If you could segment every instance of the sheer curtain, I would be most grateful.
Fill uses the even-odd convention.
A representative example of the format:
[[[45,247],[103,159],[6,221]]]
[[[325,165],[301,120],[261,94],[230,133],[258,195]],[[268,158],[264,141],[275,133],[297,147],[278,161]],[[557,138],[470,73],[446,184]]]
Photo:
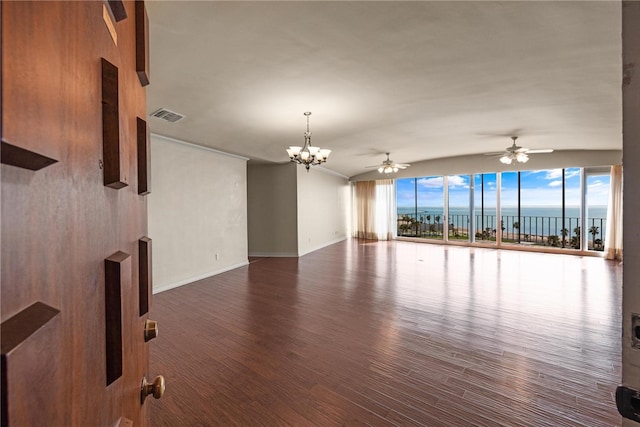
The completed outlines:
[[[354,190],[354,218],[353,237],[368,239],[378,239],[374,232],[375,224],[375,204],[376,194],[375,181],[361,181],[355,183]]]
[[[395,189],[393,180],[389,179],[388,180],[356,182],[354,186],[353,209],[353,237],[374,240],[389,240],[393,238],[395,233],[395,226],[394,222],[395,216]]]
[[[611,188],[609,192],[609,204],[607,208],[607,237],[604,243],[604,257],[607,259],[617,259],[622,260],[622,165],[611,166]]]
[[[622,260],[623,256],[623,244],[622,233],[623,217],[622,213],[623,207],[623,180],[622,165],[615,165],[611,167],[610,188],[610,192],[607,213],[605,250],[605,259],[612,259]]]
[[[394,180],[390,179],[376,181],[376,206],[375,221],[376,221],[375,232],[378,240],[389,240],[393,239],[396,232],[395,215],[396,207]]]

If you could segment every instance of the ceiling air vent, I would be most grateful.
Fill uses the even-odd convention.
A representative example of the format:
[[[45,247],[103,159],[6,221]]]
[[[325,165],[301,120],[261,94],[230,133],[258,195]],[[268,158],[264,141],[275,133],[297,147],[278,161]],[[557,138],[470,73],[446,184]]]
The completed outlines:
[[[151,114],[150,116],[158,118],[169,122],[174,123],[178,122],[185,118],[185,116],[165,108],[161,108]]]

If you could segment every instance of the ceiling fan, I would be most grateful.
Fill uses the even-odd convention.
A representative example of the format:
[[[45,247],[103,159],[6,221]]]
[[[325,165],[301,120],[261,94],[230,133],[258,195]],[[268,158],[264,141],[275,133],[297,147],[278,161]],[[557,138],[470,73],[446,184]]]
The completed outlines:
[[[378,172],[387,174],[396,172],[400,169],[404,169],[410,166],[410,164],[400,163],[396,163],[389,158],[390,153],[385,153],[387,157],[381,164],[377,165],[370,166],[366,166],[366,168],[378,168]]]
[[[500,161],[505,164],[510,164],[515,161],[517,163],[526,163],[529,159],[529,154],[535,154],[550,153],[554,151],[553,149],[530,149],[516,145],[517,136],[512,136],[511,138],[513,142],[511,146],[506,148],[505,151],[501,152],[485,153],[485,155],[500,155]]]

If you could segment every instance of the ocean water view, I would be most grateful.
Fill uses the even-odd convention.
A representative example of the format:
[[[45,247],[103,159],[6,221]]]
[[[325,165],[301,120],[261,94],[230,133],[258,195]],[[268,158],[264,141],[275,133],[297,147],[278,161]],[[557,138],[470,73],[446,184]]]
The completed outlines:
[[[562,220],[562,208],[556,207],[522,206],[519,221],[517,207],[510,206],[501,208],[501,216],[506,233],[517,233],[542,236],[556,235],[560,236],[563,227]],[[427,223],[441,223],[445,220],[443,207],[431,206],[420,206],[416,207],[397,207],[398,218],[407,215]],[[607,206],[590,206],[587,211],[587,233],[592,226],[598,227],[596,238],[604,240],[607,211]],[[476,230],[497,228],[496,208],[485,208],[483,213],[477,206],[475,210]],[[469,221],[469,208],[460,206],[455,207],[451,206],[449,210],[449,223],[460,229],[467,229]],[[564,227],[568,232],[568,236],[575,235],[575,228],[580,225],[580,208],[575,206],[565,208],[565,218]],[[520,222],[522,227],[513,227],[515,222]],[[437,222],[435,217],[439,217]]]

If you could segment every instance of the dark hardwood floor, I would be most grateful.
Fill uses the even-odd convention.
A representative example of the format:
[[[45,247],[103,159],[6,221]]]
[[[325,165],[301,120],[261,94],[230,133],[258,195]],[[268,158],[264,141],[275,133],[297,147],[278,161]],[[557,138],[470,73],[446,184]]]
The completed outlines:
[[[155,295],[150,317],[159,321],[160,335],[151,342],[151,375],[164,374],[168,386],[162,400],[147,399],[153,426],[280,425],[305,426],[368,425],[487,426],[610,426],[622,424],[612,396],[621,378],[621,297],[622,267],[617,263],[598,258],[400,242],[369,242],[348,240],[300,258],[255,258],[249,266]]]

